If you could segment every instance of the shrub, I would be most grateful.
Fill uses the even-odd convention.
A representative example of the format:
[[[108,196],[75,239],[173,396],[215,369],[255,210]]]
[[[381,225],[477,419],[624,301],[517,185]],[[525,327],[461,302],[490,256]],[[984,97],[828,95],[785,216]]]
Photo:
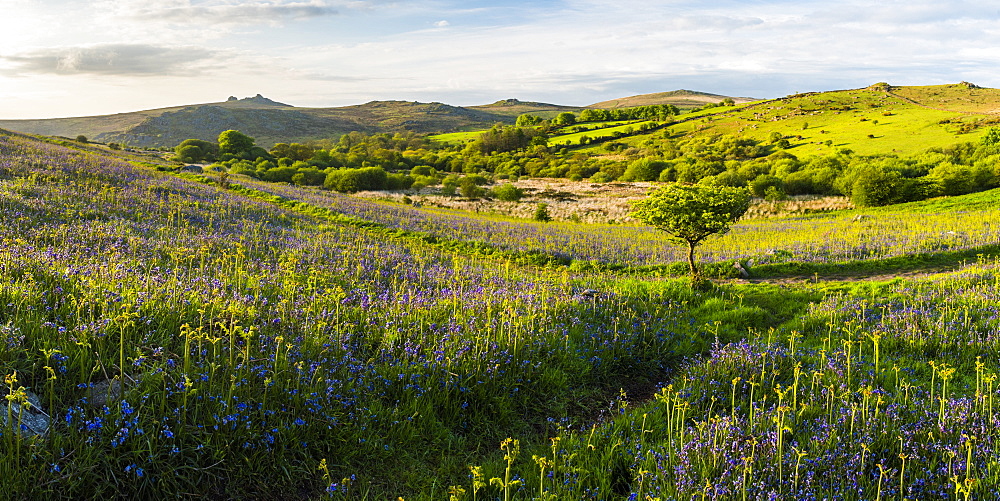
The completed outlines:
[[[389,190],[406,190],[411,188],[415,184],[415,179],[411,175],[400,173],[392,173],[386,175],[386,184],[385,188]]]
[[[289,183],[293,182],[293,177],[299,170],[291,166],[285,167],[278,167],[266,170],[263,174],[262,178],[266,181],[273,182],[280,182]]]
[[[446,196],[453,196],[456,194],[459,183],[459,177],[453,174],[446,177],[442,180],[442,188],[441,193]]]
[[[665,162],[648,158],[641,158],[630,163],[620,179],[623,181],[653,181],[658,179],[661,172],[667,165]]]
[[[860,173],[855,180],[851,188],[850,198],[854,204],[863,207],[882,206],[894,203],[897,189],[903,181],[902,176],[898,172],[881,169],[872,169]]]
[[[378,190],[385,189],[387,182],[387,173],[380,167],[367,167],[358,169],[338,169],[328,171],[326,177],[324,184],[326,188],[341,192],[349,193],[366,190]]]
[[[485,194],[485,190],[477,184],[471,176],[463,178],[460,183],[460,189],[463,197],[471,200],[480,198]]]
[[[548,211],[548,204],[544,203],[539,203],[536,207],[532,218],[536,221],[544,222],[548,222],[552,220],[551,216]]]
[[[769,188],[774,188],[778,189],[782,192],[784,192],[784,183],[780,177],[767,174],[764,174],[759,176],[749,183],[749,186],[753,194],[758,197],[765,197]]]
[[[515,202],[520,200],[524,194],[523,190],[510,183],[504,183],[494,188],[493,191],[494,196],[500,200],[505,201],[510,201]]]

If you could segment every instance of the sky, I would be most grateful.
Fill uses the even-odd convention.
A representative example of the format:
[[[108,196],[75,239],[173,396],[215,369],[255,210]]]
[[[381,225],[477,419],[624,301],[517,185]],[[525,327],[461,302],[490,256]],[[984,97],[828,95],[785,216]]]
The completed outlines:
[[[460,106],[484,104],[507,98],[577,106],[639,94],[687,89],[738,97],[771,98],[802,92],[857,88],[884,81],[894,85],[932,85],[968,81],[984,87],[1000,87],[1000,3],[993,1],[867,0],[782,1],[598,0],[423,0],[0,0],[0,119],[100,115],[261,95],[296,106],[321,107],[353,105],[375,100],[437,101]]]

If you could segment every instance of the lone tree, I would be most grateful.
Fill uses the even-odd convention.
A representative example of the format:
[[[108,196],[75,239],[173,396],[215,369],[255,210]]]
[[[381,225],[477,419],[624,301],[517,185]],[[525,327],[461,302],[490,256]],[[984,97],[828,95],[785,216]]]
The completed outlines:
[[[228,130],[221,133],[218,137],[218,150],[220,155],[224,155],[241,156],[249,154],[254,147],[255,140],[237,130]]]
[[[721,186],[689,185],[671,184],[654,191],[646,198],[632,203],[635,209],[630,215],[669,234],[676,242],[688,244],[688,262],[693,281],[697,281],[700,277],[694,258],[696,246],[710,235],[727,233],[732,223],[746,213],[750,205],[751,195],[747,189]]]

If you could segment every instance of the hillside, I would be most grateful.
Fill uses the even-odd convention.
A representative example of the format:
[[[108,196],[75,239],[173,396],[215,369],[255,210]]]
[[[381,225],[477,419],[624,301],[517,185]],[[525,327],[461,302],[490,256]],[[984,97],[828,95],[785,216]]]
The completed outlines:
[[[405,101],[375,101],[353,106],[322,108],[296,107],[258,96],[241,99],[233,97],[226,101],[99,116],[30,120],[0,120],[0,128],[41,135],[71,137],[82,135],[99,142],[114,142],[139,147],[171,147],[188,138],[214,140],[220,132],[230,129],[240,130],[256,138],[258,143],[266,147],[278,142],[305,142],[310,140],[335,137],[351,131],[370,133],[410,131],[424,133],[481,129],[497,123],[513,123],[519,114],[531,112],[548,116],[564,111],[575,111],[579,108],[561,106],[510,99],[484,106],[458,107],[440,103],[425,103]]]
[[[687,251],[648,225],[547,222],[372,200],[286,183],[268,183],[237,174],[186,174],[144,156],[0,131],[0,277],[0,359],[5,379],[0,408],[2,491],[13,499],[444,499],[445,489],[453,499],[650,499],[745,498],[812,499],[950,499],[960,485],[967,499],[998,499],[1000,476],[995,470],[998,314],[997,191],[893,207],[742,221],[698,248],[705,270],[735,277],[734,260],[747,264],[749,279],[716,280],[699,291],[671,275]]]
[[[585,108],[600,109],[610,109],[630,107],[671,104],[683,110],[697,108],[709,103],[717,103],[729,97],[721,95],[681,89],[668,92],[644,94],[600,102],[588,106]],[[755,101],[758,99],[743,97],[730,97],[737,103],[745,103]]]
[[[731,135],[765,141],[777,133],[791,142],[790,152],[797,156],[825,155],[843,147],[860,154],[898,154],[919,152],[931,147],[945,147],[957,143],[977,140],[988,127],[1000,123],[1000,90],[980,88],[968,83],[935,86],[899,87],[881,83],[859,89],[801,94],[725,108],[715,108],[681,116],[674,124],[667,127],[668,133],[674,139]],[[629,145],[638,145],[654,134],[662,134],[662,129],[648,134],[636,134],[620,141]],[[589,146],[580,150],[599,152],[598,146]]]
[[[140,147],[171,147],[188,138],[215,140],[220,132],[234,128],[255,137],[260,145],[267,147],[277,142],[300,142],[338,136],[351,131],[370,133],[411,131],[421,133],[482,128],[498,122],[512,123],[517,116],[451,106],[439,103],[424,103],[400,101],[375,101],[361,105],[331,108],[302,108],[276,102],[259,95],[253,98],[238,99],[232,98],[228,101],[101,116],[35,120],[0,120],[0,128],[41,135],[72,137],[82,134],[95,141],[120,143]]]
[[[549,118],[566,111],[577,112],[583,108],[509,99],[479,106],[459,107],[436,102],[426,103],[407,101],[376,101],[352,106],[317,108],[298,107],[271,100],[259,95],[241,100],[231,96],[227,101],[171,107],[110,115],[30,120],[0,120],[0,128],[33,134],[69,137],[83,135],[97,142],[115,142],[137,147],[171,147],[188,138],[214,140],[223,130],[236,129],[255,137],[260,145],[268,147],[278,142],[301,142],[338,136],[351,131],[370,133],[399,132],[433,133],[468,131],[486,128],[498,123],[513,123],[518,115],[529,113]],[[655,94],[643,101],[637,96],[616,101],[620,103],[661,102],[681,103],[677,107],[692,107],[685,103],[717,102],[725,97],[688,91],[676,91],[672,93]]]
[[[515,118],[522,114],[528,113],[546,118],[551,118],[562,112],[577,112],[582,108],[578,107],[566,106],[536,102],[526,102],[515,99],[504,99],[487,105],[472,106],[468,109],[472,109]]]

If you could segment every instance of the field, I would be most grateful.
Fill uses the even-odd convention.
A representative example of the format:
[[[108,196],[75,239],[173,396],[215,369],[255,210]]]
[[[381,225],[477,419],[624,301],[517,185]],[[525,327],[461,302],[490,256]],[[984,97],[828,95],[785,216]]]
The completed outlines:
[[[680,274],[683,251],[659,232],[626,220],[540,223],[524,218],[375,200],[236,176],[176,174],[153,160],[0,132],[0,337],[0,369],[5,377],[0,491],[20,499],[117,498],[494,500],[531,499],[996,499],[1000,494],[998,371],[1000,334],[1000,190],[881,208],[748,218],[698,250],[715,282],[707,291],[694,291]],[[750,269],[750,279],[735,278],[734,260]]]
[[[733,136],[767,142],[776,132],[790,141],[789,153],[801,158],[829,155],[846,148],[859,155],[909,155],[923,152],[930,148],[944,148],[960,142],[977,142],[989,127],[1000,123],[999,109],[1000,90],[971,87],[965,84],[897,87],[877,84],[867,88],[802,94],[775,99],[757,101],[741,100],[733,107],[687,108],[669,124],[654,121],[610,122],[586,122],[560,128],[550,133],[549,146],[568,147],[569,153],[606,154],[603,142],[611,138],[627,147],[640,148],[662,138],[683,139],[718,136]],[[465,143],[477,138],[481,130],[437,135],[431,138],[446,143]],[[626,99],[602,104],[633,102]],[[584,137],[595,142],[587,145]],[[652,130],[639,130],[644,125]]]
[[[917,153],[932,147],[946,147],[958,142],[978,140],[988,125],[996,123],[996,89],[972,89],[958,85],[915,87],[883,87],[877,85],[862,89],[804,94],[771,100],[741,104],[733,108],[712,108],[678,116],[677,124],[666,128],[673,137],[691,137],[725,134],[765,141],[774,131],[790,139],[792,146],[789,152],[800,157],[830,154],[840,148],[847,148],[860,155]],[[640,134],[621,141],[636,147],[648,139],[649,135]],[[600,146],[590,146],[576,149],[585,152],[600,152]]]

